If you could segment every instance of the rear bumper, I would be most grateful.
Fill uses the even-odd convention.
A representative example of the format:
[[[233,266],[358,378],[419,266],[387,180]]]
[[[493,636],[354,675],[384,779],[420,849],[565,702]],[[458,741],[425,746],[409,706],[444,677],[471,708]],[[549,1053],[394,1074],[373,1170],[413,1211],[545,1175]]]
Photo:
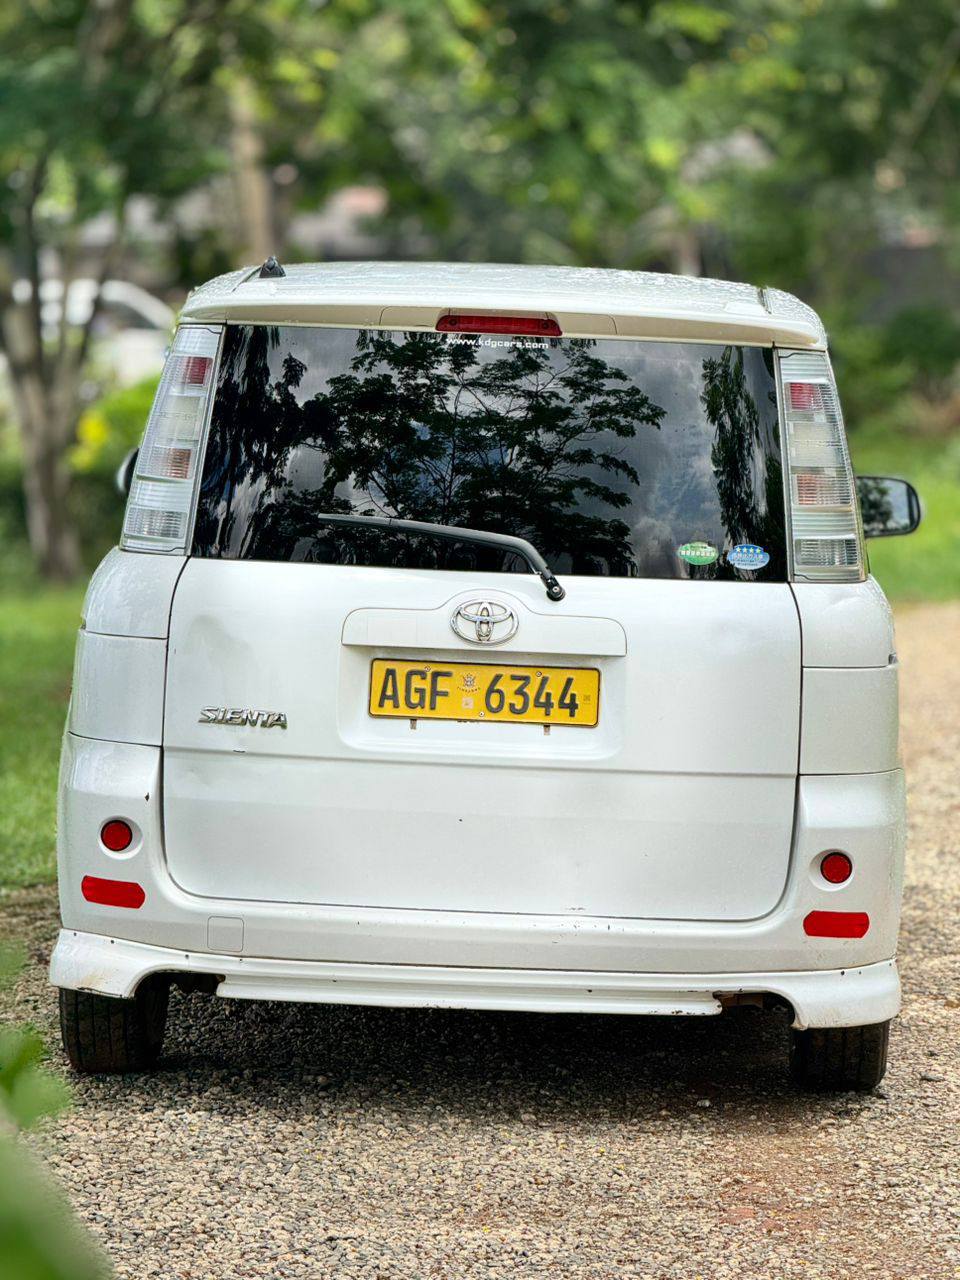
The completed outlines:
[[[119,997],[131,996],[142,979],[157,972],[205,974],[220,978],[216,993],[222,997],[339,1004],[558,1012],[666,1015],[717,1015],[722,1009],[720,997],[751,993],[774,994],[792,1005],[795,1028],[859,1025],[892,1019],[900,1008],[900,986],[896,962],[890,960],[857,968],[803,972],[677,974],[450,967],[415,965],[296,961],[185,952],[63,929],[51,960],[50,980],[57,986]]]
[[[781,899],[768,914],[746,921],[688,920],[435,910],[248,900],[188,894],[172,880],[165,861],[160,797],[161,753],[159,748],[86,739],[67,734],[63,758],[58,836],[61,915],[65,929],[184,953],[272,958],[279,961],[493,970],[676,974],[742,974],[854,970],[890,959],[896,953],[904,838],[903,776],[899,770],[870,774],[801,777],[793,848]],[[814,910],[867,912],[871,925],[863,938],[815,938],[804,934],[803,918]],[[146,898],[139,911],[86,902],[80,888],[84,875],[137,882]],[[100,823],[121,813],[139,825],[141,837],[124,855],[112,855],[98,844]],[[823,849],[846,849],[854,859],[855,873],[845,885],[828,886],[816,871]],[[277,850],[265,850],[267,860],[283,856]]]

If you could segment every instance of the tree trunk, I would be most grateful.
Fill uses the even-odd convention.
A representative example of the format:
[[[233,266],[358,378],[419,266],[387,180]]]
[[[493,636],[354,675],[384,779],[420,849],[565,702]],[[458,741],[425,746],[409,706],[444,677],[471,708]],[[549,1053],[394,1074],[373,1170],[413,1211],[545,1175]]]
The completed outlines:
[[[676,228],[672,237],[672,270],[680,275],[699,276],[702,272],[702,256],[698,235],[694,229],[684,226]]]
[[[79,539],[72,519],[69,514],[70,474],[63,450],[44,441],[37,441],[38,447],[24,452],[24,487],[28,535],[35,561],[42,576],[49,580],[67,582],[77,577],[81,568]]]
[[[249,81],[242,76],[237,78],[231,93],[232,145],[240,236],[245,258],[253,262],[262,262],[276,251],[274,216],[273,183],[263,164],[264,147],[256,111],[254,91]]]
[[[69,506],[71,479],[68,457],[82,401],[81,383],[103,286],[123,238],[128,172],[123,169],[116,206],[117,232],[104,255],[96,293],[86,322],[74,327],[69,324],[68,292],[72,275],[69,246],[81,229],[81,212],[75,207],[73,222],[66,230],[67,257],[61,260],[61,317],[58,340],[51,341],[45,336],[40,295],[42,237],[36,214],[49,179],[49,156],[59,152],[38,146],[33,165],[24,167],[9,216],[14,234],[0,247],[0,349],[7,358],[10,385],[22,441],[24,493],[28,536],[38,570],[46,578],[65,582],[77,576],[81,568],[80,540]],[[136,0],[95,0],[77,27],[83,81],[88,90],[105,93],[116,55],[126,37]],[[23,274],[31,284],[29,301],[15,301],[13,284]]]
[[[77,405],[72,380],[63,379],[60,396],[50,385],[52,371],[45,367],[32,331],[34,325],[25,307],[9,305],[3,315],[3,346],[8,357],[9,379],[22,441],[27,533],[38,571],[47,579],[66,582],[78,576],[81,566],[79,538],[69,510],[70,475],[67,457]]]

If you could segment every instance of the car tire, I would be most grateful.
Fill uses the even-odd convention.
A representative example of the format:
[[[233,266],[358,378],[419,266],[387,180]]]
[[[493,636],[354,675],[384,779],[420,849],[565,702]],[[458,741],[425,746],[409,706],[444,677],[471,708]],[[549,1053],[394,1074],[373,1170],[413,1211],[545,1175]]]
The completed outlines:
[[[81,991],[59,989],[59,999],[62,1042],[70,1064],[76,1071],[84,1073],[118,1073],[147,1071],[155,1066],[161,1053],[167,1016],[169,983],[161,977],[151,977],[143,980],[132,998],[117,998]]]
[[[791,1075],[795,1084],[804,1090],[825,1092],[870,1091],[880,1083],[886,1071],[890,1021],[880,1023],[838,1028],[816,1028],[791,1032]]]

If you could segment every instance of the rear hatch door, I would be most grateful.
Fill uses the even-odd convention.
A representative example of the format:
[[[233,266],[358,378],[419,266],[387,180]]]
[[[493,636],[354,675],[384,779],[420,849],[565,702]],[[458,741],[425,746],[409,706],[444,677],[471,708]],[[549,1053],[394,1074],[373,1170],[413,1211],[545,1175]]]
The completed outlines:
[[[440,376],[408,334],[387,335],[407,361],[369,356],[356,331],[300,330],[228,339],[207,458],[194,550],[176,589],[171,616],[164,737],[164,822],[168,869],[183,890],[212,898],[439,910],[736,921],[770,912],[783,890],[789,863],[797,768],[800,692],[800,630],[775,531],[776,408],[764,353],[647,343],[595,343],[508,354],[516,368],[488,370],[501,356],[446,353],[441,408],[431,421],[421,385]],[[568,595],[553,604],[536,577],[497,553],[321,528],[323,510],[366,509],[374,491],[379,512],[519,532],[554,557]],[[508,415],[534,376],[548,401],[525,409],[526,454],[514,448],[506,481],[489,440],[492,404]],[[482,426],[489,486],[478,490],[475,471],[450,462],[455,448],[474,449]],[[486,424],[463,429],[466,372],[482,364],[488,380],[472,393]],[[602,424],[576,423],[586,397],[608,394]],[[548,416],[550,378],[566,381],[566,417]],[[462,490],[456,514],[431,498],[452,476]],[[543,440],[562,429],[570,439],[545,474]],[[540,488],[502,494],[537,465]],[[763,565],[730,549],[767,543]],[[484,637],[477,616],[494,619]]]

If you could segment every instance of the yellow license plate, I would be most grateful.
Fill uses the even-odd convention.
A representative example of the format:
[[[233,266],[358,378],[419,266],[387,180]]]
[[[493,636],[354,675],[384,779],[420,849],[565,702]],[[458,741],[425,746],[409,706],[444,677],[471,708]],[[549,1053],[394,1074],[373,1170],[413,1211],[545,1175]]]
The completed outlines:
[[[541,667],[467,663],[423,663],[377,659],[372,662],[369,709],[371,716],[471,721],[496,721],[592,727],[598,723],[600,672],[590,668]]]

